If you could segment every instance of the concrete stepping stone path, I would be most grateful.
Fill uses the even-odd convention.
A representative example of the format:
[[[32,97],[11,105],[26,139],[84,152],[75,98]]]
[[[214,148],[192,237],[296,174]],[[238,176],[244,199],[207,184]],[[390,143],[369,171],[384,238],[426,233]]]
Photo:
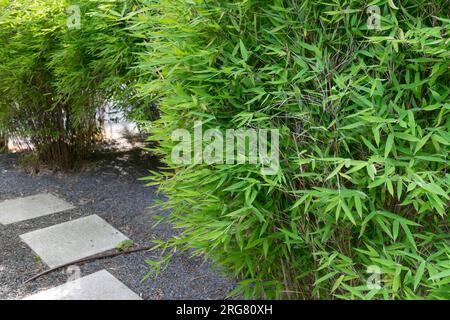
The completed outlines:
[[[132,291],[107,271],[103,270],[87,276],[82,277],[76,280],[70,281],[60,286],[40,292],[34,295],[24,298],[24,300],[142,300],[137,294]]]
[[[75,207],[61,199],[51,194],[39,194],[36,195],[0,202],[0,224],[6,225],[27,220],[60,212],[72,209],[76,208]]]
[[[86,217],[56,225],[24,234],[19,237],[50,267],[55,267],[97,254],[114,248],[122,242],[129,239],[97,215],[92,215]]]
[[[129,239],[97,215],[91,215],[86,217],[37,230],[19,236],[48,266],[52,268],[113,249],[122,242]],[[67,283],[60,286],[40,292],[24,299],[27,300],[143,300],[107,271],[103,270]],[[38,194],[36,195],[0,202],[0,224],[7,225],[73,209],[73,205],[51,194]]]

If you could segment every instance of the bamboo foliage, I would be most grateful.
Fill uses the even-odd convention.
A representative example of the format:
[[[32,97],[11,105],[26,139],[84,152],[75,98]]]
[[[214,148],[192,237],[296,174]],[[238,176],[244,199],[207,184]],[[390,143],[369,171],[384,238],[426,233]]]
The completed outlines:
[[[73,137],[70,124],[67,125],[68,130],[63,129],[63,115],[68,113],[68,105],[54,101],[56,90],[52,83],[52,75],[50,70],[44,66],[50,61],[50,52],[58,46],[58,39],[55,35],[58,28],[58,22],[50,18],[57,16],[62,9],[56,1],[37,1],[27,5],[21,2],[6,2],[2,15],[0,31],[1,51],[0,75],[1,97],[1,123],[2,131],[28,138],[37,146],[37,153],[42,160],[51,162],[56,161],[65,166],[69,165],[69,158],[73,151],[69,140]],[[69,116],[66,121],[71,122]]]
[[[151,131],[169,170],[148,177],[170,200],[159,205],[172,211],[169,219],[181,232],[170,240],[156,243],[167,252],[160,261],[148,261],[152,271],[158,272],[174,251],[192,250],[193,254],[212,258],[226,273],[239,277],[240,283],[232,294],[243,294],[245,298],[372,299],[448,299],[450,290],[449,196],[448,153],[449,135],[449,38],[448,1],[372,1],[380,10],[380,28],[372,31],[367,24],[367,1],[195,1],[144,1],[148,10],[145,16],[150,43],[139,67],[145,72],[152,72],[158,80],[142,84],[143,94],[158,98],[162,115]],[[276,176],[263,176],[256,165],[178,165],[169,157],[175,144],[169,137],[176,128],[192,129],[195,121],[203,121],[205,128],[280,128],[282,135],[280,143],[281,168]]]
[[[97,126],[96,111],[107,103],[113,103],[139,122],[160,117],[148,127],[157,152],[168,166],[146,178],[169,198],[158,205],[171,211],[169,222],[180,230],[177,236],[155,244],[165,252],[159,261],[147,261],[153,272],[159,272],[176,251],[184,250],[212,259],[222,271],[240,280],[232,295],[272,299],[450,299],[449,183],[448,169],[450,78],[448,1],[404,0],[349,1],[245,0],[119,0],[115,1],[1,0],[0,41],[0,132],[30,137],[41,156],[65,162],[89,147]],[[192,130],[200,120],[205,129],[280,129],[280,168],[275,175],[263,175],[260,164],[178,164],[170,157],[176,142],[170,138],[176,129]],[[80,28],[67,29],[67,8],[77,4],[81,15]]]
[[[142,109],[147,111],[145,121],[155,115],[153,101],[139,99],[134,84],[137,79],[133,68],[143,39],[134,37],[129,31],[128,15],[138,9],[134,0],[107,1],[103,0],[82,0],[78,1],[66,0],[40,0],[34,1],[2,1],[2,18],[0,22],[0,108],[0,131],[28,140],[35,146],[38,159],[45,163],[64,168],[71,168],[79,160],[83,159],[93,148],[101,122],[96,113],[108,104],[129,114],[142,114]]]

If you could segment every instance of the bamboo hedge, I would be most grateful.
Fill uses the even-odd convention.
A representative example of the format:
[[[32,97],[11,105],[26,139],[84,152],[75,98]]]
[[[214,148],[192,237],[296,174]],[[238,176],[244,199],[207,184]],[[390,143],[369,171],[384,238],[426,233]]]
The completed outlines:
[[[167,221],[180,231],[177,236],[156,242],[157,248],[163,249],[161,259],[147,262],[150,267],[149,276],[160,271],[177,251],[187,251],[213,261],[225,274],[238,278],[238,286],[229,294],[258,299],[450,299],[450,240],[448,211],[450,177],[448,173],[450,89],[450,25],[448,1],[403,0],[348,1],[246,0],[151,0],[81,1],[4,1],[0,29],[0,132],[18,132],[42,146],[41,155],[48,155],[47,142],[61,141],[77,152],[89,144],[97,127],[94,113],[106,102],[114,102],[138,121],[154,120],[148,125],[149,139],[156,143],[151,151],[159,154],[167,166],[145,178],[169,199],[156,205],[171,211]],[[265,175],[256,164],[180,164],[170,157],[178,142],[171,140],[174,130],[185,129],[192,133],[195,125],[201,121],[204,129],[280,129],[280,167],[275,175]],[[67,6],[78,5],[83,16],[80,29],[66,30]]]
[[[448,1],[293,1],[197,1],[158,1],[148,1],[149,53],[140,64],[143,70],[153,71],[158,78],[142,92],[158,96],[162,115],[152,132],[170,170],[149,176],[170,199],[161,206],[173,211],[169,219],[181,232],[172,240],[157,243],[167,254],[159,261],[148,261],[157,273],[173,252],[183,250],[210,257],[226,272],[239,278],[240,282],[233,294],[242,294],[245,298],[338,299],[450,299],[450,254],[448,205],[450,177],[448,173],[449,113],[450,22]],[[202,121],[204,129],[255,128],[280,128],[280,170],[273,176],[263,175],[256,165],[178,165],[169,156],[176,143],[169,138],[175,128],[192,129],[196,121]],[[379,6],[379,29],[368,28],[368,4]]]
[[[133,85],[137,78],[134,66],[142,39],[134,37],[128,30],[130,26],[125,17],[137,8],[134,1],[83,0],[79,1],[66,0],[2,1],[2,10],[0,24],[0,131],[8,135],[19,137],[33,145],[38,161],[59,168],[70,169],[80,160],[86,157],[93,148],[98,139],[102,119],[98,116],[107,103],[130,114],[139,114],[139,110],[147,110],[145,121],[154,116],[155,109],[151,101],[139,99]]]

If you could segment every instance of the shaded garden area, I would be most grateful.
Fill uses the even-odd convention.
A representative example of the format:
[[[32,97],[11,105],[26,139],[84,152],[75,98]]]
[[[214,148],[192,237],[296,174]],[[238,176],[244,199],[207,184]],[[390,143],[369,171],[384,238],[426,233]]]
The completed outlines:
[[[152,245],[152,250],[83,265],[87,274],[105,267],[145,299],[243,297],[249,299],[450,299],[450,241],[448,156],[450,141],[450,14],[448,1],[405,0],[349,1],[292,1],[72,0],[0,0],[0,149],[7,150],[8,141],[21,141],[30,148],[24,154],[0,154],[0,201],[42,192],[57,194],[78,208],[53,217],[52,224],[95,213],[141,245]],[[17,235],[49,224],[48,216],[13,226],[0,226],[1,249],[0,298],[18,298],[63,279],[58,272],[18,291],[16,284],[41,267],[30,251],[16,251]],[[137,129],[126,137],[134,148],[130,151],[119,150],[107,141],[105,121],[118,115]],[[255,143],[249,132],[277,132],[263,146],[276,154],[273,170],[264,171],[264,156],[251,154],[253,148],[261,153],[263,144]],[[224,139],[222,132],[247,132],[243,139]],[[145,275],[157,279],[140,282]],[[213,270],[222,270],[223,278]]]
[[[0,225],[0,299],[18,299],[65,283],[72,274],[65,267],[26,284],[23,282],[48,269],[43,261],[20,240],[20,234],[96,214],[133,240],[133,247],[142,247],[151,245],[151,241],[157,239],[166,239],[176,233],[170,225],[161,224],[156,228],[150,228],[154,223],[152,216],[157,215],[165,216],[169,213],[148,208],[158,199],[162,199],[153,188],[146,188],[137,179],[145,173],[151,161],[137,149],[120,154],[116,153],[96,156],[94,161],[81,172],[68,174],[43,172],[33,176],[21,168],[16,155],[0,155],[0,201],[44,193],[50,193],[65,199],[75,206],[73,210],[22,222],[12,225]],[[188,253],[177,255],[160,277],[142,281],[149,267],[145,261],[149,259],[155,260],[159,255],[160,251],[150,252],[146,251],[99,260],[93,260],[79,265],[82,276],[105,269],[144,299],[224,299],[234,286],[234,282],[221,276],[219,271],[212,269],[210,263],[203,263],[202,259],[192,259]]]

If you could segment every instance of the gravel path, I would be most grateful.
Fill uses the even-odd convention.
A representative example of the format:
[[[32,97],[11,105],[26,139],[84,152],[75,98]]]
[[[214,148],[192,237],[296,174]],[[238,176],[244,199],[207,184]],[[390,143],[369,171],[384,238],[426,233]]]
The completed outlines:
[[[6,226],[0,224],[0,299],[19,299],[27,295],[62,284],[70,277],[64,270],[54,272],[23,286],[24,281],[47,268],[19,238],[21,234],[93,214],[97,214],[134,241],[136,245],[142,246],[149,245],[151,240],[165,238],[174,233],[169,225],[161,224],[155,229],[150,228],[153,222],[150,215],[155,214],[166,216],[167,212],[157,212],[148,208],[155,199],[162,198],[156,194],[155,188],[147,188],[137,179],[146,174],[146,169],[153,161],[141,158],[137,151],[113,156],[102,156],[90,168],[78,173],[69,174],[55,173],[43,173],[33,176],[21,169],[18,164],[17,156],[13,154],[0,154],[0,201],[47,192],[54,194],[73,204],[76,209]],[[156,253],[142,252],[103,260],[98,260],[81,265],[82,275],[87,275],[103,269],[107,270],[144,299],[223,299],[234,287],[234,282],[221,276],[218,270],[212,270],[210,263],[203,263],[202,258],[191,258],[188,253],[178,254],[158,277],[141,281],[149,268],[144,259],[151,259]]]

